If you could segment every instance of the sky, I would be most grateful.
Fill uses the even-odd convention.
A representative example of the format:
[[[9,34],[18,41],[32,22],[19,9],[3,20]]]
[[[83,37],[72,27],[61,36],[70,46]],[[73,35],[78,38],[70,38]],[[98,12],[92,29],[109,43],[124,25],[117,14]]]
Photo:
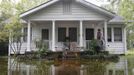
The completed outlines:
[[[99,6],[103,4],[108,4],[110,3],[106,0],[85,0]]]
[[[106,1],[108,0],[85,0],[99,6],[101,6],[103,4],[108,4],[110,3]],[[18,2],[20,0],[12,0]],[[1,3],[2,0],[0,0]]]

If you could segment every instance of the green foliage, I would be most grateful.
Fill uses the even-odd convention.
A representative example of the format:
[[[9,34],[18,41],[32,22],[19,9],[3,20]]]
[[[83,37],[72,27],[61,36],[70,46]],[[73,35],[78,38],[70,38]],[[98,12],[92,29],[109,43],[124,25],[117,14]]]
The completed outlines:
[[[0,21],[3,21],[11,17],[14,13],[14,3],[13,3],[9,0],[2,0],[0,4],[0,15],[1,13],[0,17]]]
[[[21,45],[22,41],[20,40],[23,35],[21,32],[22,28],[23,25],[20,22],[19,15],[25,11],[34,7],[42,3],[48,1],[46,0],[18,0],[20,1],[12,0],[4,0],[0,1],[0,42],[6,41],[7,43],[9,36],[10,38],[10,40],[9,44],[11,47],[11,48],[16,55],[16,51],[19,51],[21,49]],[[15,46],[14,42],[17,43],[17,48],[15,48]]]
[[[123,0],[120,2],[119,9],[119,14],[125,18],[126,23],[127,27],[126,25],[127,29],[127,37],[128,47],[129,49],[132,48],[132,44],[131,41],[134,42],[134,22],[129,22],[131,20],[132,21],[133,20],[134,21],[134,1],[132,0]]]
[[[10,39],[9,44],[10,45],[12,52],[13,50],[14,54],[20,53],[21,46],[22,44],[21,37],[23,37],[23,34],[21,30],[22,28],[22,23],[21,25],[20,21],[18,17],[13,17],[10,23],[6,24],[4,27],[3,31],[1,32],[6,33],[6,36],[9,37],[9,41]],[[4,37],[4,34],[3,35]],[[1,34],[1,36],[2,36],[2,35]],[[16,43],[16,44],[15,45],[15,43]]]
[[[90,46],[90,50],[95,50],[96,46],[98,46],[98,40],[94,40],[96,39],[92,40],[91,39]]]
[[[38,49],[37,54],[41,56],[42,55],[46,55],[48,51],[48,49],[47,45],[44,41],[40,40],[35,42],[37,43],[36,44]]]
[[[128,23],[129,20],[134,20],[134,1],[132,0],[121,0],[119,7],[119,11],[118,11],[120,15],[122,15]]]
[[[2,30],[0,32],[0,42],[4,42],[8,41],[8,37],[9,39],[8,34],[8,33]]]
[[[15,17],[16,18],[13,18],[11,22],[5,25],[4,30],[6,33],[7,31],[8,37],[9,35],[12,40],[14,37],[14,41],[16,41],[17,42],[23,35],[21,30],[23,25],[21,24],[19,19]]]
[[[88,53],[90,55],[94,55],[99,53],[100,51],[101,42],[99,40],[95,39],[93,40],[91,40],[88,44],[89,46],[87,47],[89,47],[86,53]]]
[[[15,5],[15,9],[16,9],[18,14],[23,13],[23,12],[32,8],[38,5],[47,1],[48,0],[21,0]]]

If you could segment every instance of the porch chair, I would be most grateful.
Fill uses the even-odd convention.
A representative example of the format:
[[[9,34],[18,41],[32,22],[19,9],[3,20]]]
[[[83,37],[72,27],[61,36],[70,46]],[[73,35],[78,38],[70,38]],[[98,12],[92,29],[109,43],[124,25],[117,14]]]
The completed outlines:
[[[73,51],[80,51],[80,48],[79,48],[77,43],[75,42],[71,42],[70,45],[70,50]]]

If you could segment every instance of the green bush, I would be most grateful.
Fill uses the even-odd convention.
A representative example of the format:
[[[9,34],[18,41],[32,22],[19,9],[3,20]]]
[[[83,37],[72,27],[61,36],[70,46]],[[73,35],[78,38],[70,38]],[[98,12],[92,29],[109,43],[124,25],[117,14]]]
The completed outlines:
[[[37,49],[38,47],[37,56],[38,54],[41,58],[42,55],[47,55],[48,50],[47,43],[43,42],[45,41],[39,40],[41,41],[36,41]]]
[[[98,44],[98,40],[94,39],[95,40],[91,40],[91,42],[90,42],[88,51],[90,51],[91,53],[91,50],[93,54],[97,54],[98,48],[97,50]]]
[[[95,49],[98,44],[97,45],[98,40],[94,40],[96,39],[92,40],[91,41],[89,45],[90,45],[89,48],[90,46],[90,50],[95,50]]]

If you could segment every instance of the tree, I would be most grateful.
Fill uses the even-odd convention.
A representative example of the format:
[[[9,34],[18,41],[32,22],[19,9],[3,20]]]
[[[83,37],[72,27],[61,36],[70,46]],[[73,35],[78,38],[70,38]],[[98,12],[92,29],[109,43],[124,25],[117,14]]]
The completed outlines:
[[[21,24],[20,19],[17,18],[19,17],[13,17],[11,22],[5,25],[4,29],[4,33],[5,31],[6,33],[9,38],[9,45],[11,49],[14,53],[15,54],[19,54],[21,49],[22,44],[22,40],[21,39],[23,36],[23,34],[21,30],[22,30],[22,22]]]
[[[133,22],[128,22],[133,20],[134,21],[134,2],[133,0],[122,0],[120,3],[119,7],[119,11],[118,11],[120,15],[124,17],[126,22],[127,27],[126,25],[127,29],[127,36],[128,40],[127,38],[128,45],[128,48],[132,48],[132,46],[134,43],[134,22]],[[132,42],[132,43],[131,44],[131,42]]]
[[[20,18],[18,16],[25,11],[44,2],[48,1],[46,0],[20,0],[17,2],[14,0],[2,0],[0,3],[0,43],[3,42],[1,43],[5,42],[9,42],[8,41],[9,36],[10,38],[9,44],[11,49],[14,53],[15,54],[19,53],[21,48],[22,42],[20,39],[22,36],[23,38],[23,33],[21,32],[22,28],[22,24],[20,22]],[[9,19],[9,23],[7,24],[6,24],[2,22],[6,20]]]

